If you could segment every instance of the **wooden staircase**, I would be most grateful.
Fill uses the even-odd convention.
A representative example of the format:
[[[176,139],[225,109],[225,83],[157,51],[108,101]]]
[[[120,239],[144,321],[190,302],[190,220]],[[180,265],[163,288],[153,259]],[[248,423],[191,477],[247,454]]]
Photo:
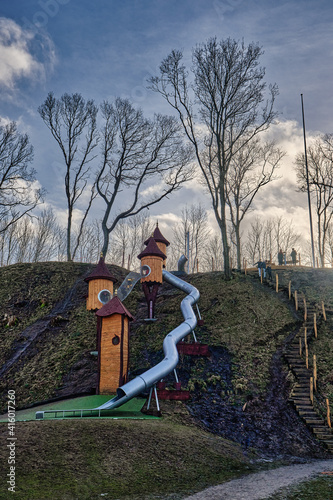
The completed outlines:
[[[319,307],[315,304],[306,305],[306,315],[303,301],[304,295],[300,294],[299,301],[299,310],[304,314],[304,321],[293,340],[286,348],[284,354],[285,359],[296,380],[296,383],[290,395],[289,400],[294,406],[296,411],[316,437],[332,454],[333,452],[333,432],[324,419],[318,415],[313,403],[313,395],[310,386],[310,380],[314,373],[306,366],[305,351],[305,328],[307,335],[307,343],[312,342],[315,337],[314,324],[314,314],[316,314],[317,324],[322,320],[322,315]],[[276,285],[274,281],[263,280],[263,283],[274,289]],[[279,287],[279,291],[289,294],[288,287]],[[249,276],[258,276],[257,271],[250,270]]]
[[[319,310],[313,304],[307,307],[307,316],[293,340],[285,350],[284,356],[288,364],[296,379],[296,383],[290,395],[289,401],[293,403],[297,412],[314,434],[318,440],[326,446],[330,452],[333,452],[333,434],[331,429],[326,423],[324,419],[320,417],[314,407],[311,386],[311,379],[313,372],[306,365],[305,352],[305,329],[308,344],[314,339],[314,313],[318,317]]]

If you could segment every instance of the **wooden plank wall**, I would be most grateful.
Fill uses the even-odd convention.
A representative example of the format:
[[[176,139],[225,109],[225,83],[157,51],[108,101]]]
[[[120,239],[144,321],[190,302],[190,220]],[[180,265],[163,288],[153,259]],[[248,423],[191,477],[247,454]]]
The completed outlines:
[[[101,290],[106,289],[110,291],[113,295],[113,283],[111,280],[103,279],[94,279],[89,281],[88,286],[88,295],[86,305],[87,310],[91,310],[100,309],[103,305],[98,299],[98,295]]]
[[[99,394],[110,394],[115,393],[117,388],[127,380],[129,352],[128,351],[128,318],[119,314],[115,314],[109,317],[104,317],[102,323],[100,351],[100,369]],[[120,342],[116,345],[112,344],[112,340],[115,336],[119,336]],[[122,334],[122,320],[124,322],[123,335]]]
[[[155,282],[162,283],[162,272],[163,260],[161,257],[155,256],[144,256],[141,260],[141,266],[146,265],[147,265],[151,268],[151,272],[148,276],[141,279],[141,282]]]
[[[165,243],[160,242],[156,242],[157,245],[160,250],[166,255],[167,250],[166,250],[167,248]],[[163,264],[165,264],[166,260],[167,259],[163,259]]]

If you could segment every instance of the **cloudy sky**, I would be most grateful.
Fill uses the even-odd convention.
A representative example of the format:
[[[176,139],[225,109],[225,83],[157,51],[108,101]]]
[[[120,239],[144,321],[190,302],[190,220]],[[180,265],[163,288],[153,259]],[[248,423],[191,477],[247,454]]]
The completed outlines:
[[[6,0],[0,1],[0,117],[18,122],[20,131],[28,133],[35,148],[35,165],[39,182],[48,190],[46,201],[61,215],[65,200],[63,195],[62,176],[59,168],[61,156],[36,110],[51,90],[58,98],[64,93],[80,92],[85,99],[94,99],[96,103],[118,96],[129,98],[150,116],[155,112],[171,112],[160,97],[146,89],[146,81],[149,76],[156,74],[159,63],[173,49],[181,49],[189,61],[191,54],[191,48],[211,37],[244,39],[244,43],[259,42],[265,52],[260,61],[266,67],[266,83],[276,83],[280,90],[276,106],[280,118],[269,133],[287,153],[279,172],[280,179],[266,188],[258,198],[250,218],[282,215],[291,219],[308,238],[307,195],[297,193],[293,165],[295,154],[303,149],[300,93],[304,95],[305,114],[308,139],[322,132],[332,132],[333,94],[332,90],[333,72],[333,6],[331,0],[157,0]],[[150,211],[157,218],[165,231],[186,204],[198,200],[210,207],[209,200],[200,190],[196,181]]]

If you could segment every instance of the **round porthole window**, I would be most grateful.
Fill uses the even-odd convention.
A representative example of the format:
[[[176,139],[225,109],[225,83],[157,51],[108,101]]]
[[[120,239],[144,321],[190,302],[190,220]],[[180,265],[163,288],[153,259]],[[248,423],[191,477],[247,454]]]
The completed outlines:
[[[117,345],[120,343],[120,339],[119,336],[115,335],[112,339],[112,344],[116,346]]]
[[[151,268],[147,265],[143,265],[141,268],[141,277],[145,277],[149,276],[151,272]]]
[[[103,290],[101,290],[98,295],[98,299],[102,304],[106,304],[107,303],[111,300],[112,296],[111,292],[109,290],[105,289]]]

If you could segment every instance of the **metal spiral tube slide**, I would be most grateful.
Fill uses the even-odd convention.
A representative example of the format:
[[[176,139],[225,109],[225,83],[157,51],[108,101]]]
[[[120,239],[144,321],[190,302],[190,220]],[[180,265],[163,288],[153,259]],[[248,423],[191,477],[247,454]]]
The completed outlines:
[[[194,313],[192,306],[198,302],[200,296],[199,292],[195,287],[163,269],[163,276],[164,280],[179,289],[188,294],[182,301],[180,307],[185,321],[169,333],[164,339],[163,343],[164,359],[159,363],[139,376],[127,383],[117,389],[117,396],[100,406],[91,410],[46,410],[36,412],[36,419],[44,419],[44,414],[51,413],[60,413],[64,416],[70,413],[79,413],[82,417],[83,412],[94,411],[99,410],[113,409],[118,408],[131,399],[145,391],[149,390],[152,386],[172,372],[177,365],[179,357],[176,345],[180,340],[193,331],[197,323],[197,319]]]
[[[193,310],[192,306],[198,302],[200,295],[199,291],[192,285],[175,276],[167,271],[163,270],[163,277],[165,281],[188,294],[182,301],[180,307],[185,321],[169,333],[164,339],[163,343],[164,359],[159,363],[139,376],[127,383],[117,389],[117,396],[95,409],[111,409],[119,407],[132,398],[149,389],[160,380],[172,372],[177,365],[179,358],[176,344],[194,330],[197,323],[197,319]]]

